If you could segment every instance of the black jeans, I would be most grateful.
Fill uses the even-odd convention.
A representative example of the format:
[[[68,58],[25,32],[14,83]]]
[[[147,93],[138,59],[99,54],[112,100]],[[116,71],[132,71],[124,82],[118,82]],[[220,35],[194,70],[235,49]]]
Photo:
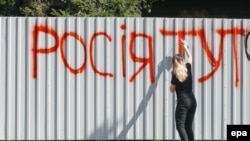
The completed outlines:
[[[177,105],[175,114],[176,126],[181,139],[181,141],[194,141],[194,136],[192,126],[193,121],[196,108],[197,105],[196,100],[192,92],[188,93],[183,93],[178,95],[177,98]]]

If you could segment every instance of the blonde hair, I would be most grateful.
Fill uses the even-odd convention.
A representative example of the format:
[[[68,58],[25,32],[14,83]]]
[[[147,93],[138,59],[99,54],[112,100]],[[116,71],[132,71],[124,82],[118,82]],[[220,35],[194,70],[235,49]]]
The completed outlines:
[[[185,81],[188,76],[187,71],[187,69],[185,63],[184,58],[179,55],[175,55],[172,60],[173,64],[173,68],[172,72],[180,82],[181,82]]]

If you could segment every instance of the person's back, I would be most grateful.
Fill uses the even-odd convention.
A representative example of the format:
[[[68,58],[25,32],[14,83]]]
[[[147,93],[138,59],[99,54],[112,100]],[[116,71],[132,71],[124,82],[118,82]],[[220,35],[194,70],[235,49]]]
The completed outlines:
[[[197,105],[195,97],[192,90],[192,74],[191,70],[192,60],[192,56],[190,52],[187,47],[187,45],[184,40],[182,43],[183,43],[184,49],[187,54],[188,58],[188,62],[186,64],[183,57],[179,55],[178,54],[174,56],[172,60],[173,64],[172,77],[171,81],[170,90],[172,92],[176,92],[177,96],[177,103],[175,115],[176,125],[177,129],[182,141],[194,141],[194,137],[192,127],[192,125]]]
[[[183,82],[181,82],[177,79],[176,75],[172,74],[173,76],[172,75],[173,79],[172,78],[171,83],[176,85],[176,89],[175,87],[177,95],[177,96],[183,94],[183,93],[187,93],[192,92],[192,78],[191,65],[190,63],[186,63],[187,73],[188,76],[187,77]]]

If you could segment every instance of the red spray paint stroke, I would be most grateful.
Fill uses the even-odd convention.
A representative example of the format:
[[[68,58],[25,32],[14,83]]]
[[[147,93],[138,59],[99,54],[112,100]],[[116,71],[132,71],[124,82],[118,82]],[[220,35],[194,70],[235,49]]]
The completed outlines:
[[[237,44],[238,40],[237,39],[237,35],[246,36],[247,34],[247,30],[245,29],[241,29],[240,27],[240,29],[236,27],[236,28],[233,29],[234,33],[233,36],[234,34],[234,53],[236,57],[235,58],[236,72],[237,76],[236,74],[235,86],[238,87],[239,85],[239,67],[238,58],[238,54],[237,47],[238,49]]]
[[[185,31],[180,31],[178,32],[177,33],[178,39],[185,39]],[[178,45],[178,54],[182,56],[183,56],[183,48],[179,43]],[[179,41],[178,40],[178,42],[179,42]]]
[[[187,31],[185,32],[184,30],[176,31],[177,32],[170,30],[165,30],[161,29],[160,32],[162,35],[167,36],[177,36],[178,40],[178,44],[180,39],[186,39],[184,38],[188,35],[189,36],[196,36],[197,34],[195,30]],[[183,55],[183,48],[179,43],[178,46],[178,54]]]
[[[131,76],[130,81],[131,82],[133,82],[136,76],[149,64],[150,78],[152,84],[154,81],[154,62],[153,58],[154,58],[152,38],[150,35],[148,35],[141,33],[137,33],[133,32],[131,33],[130,48],[130,53],[131,59],[135,62],[137,62],[142,63],[141,67]],[[148,41],[148,46],[149,56],[147,58],[141,57],[136,56],[134,52],[136,38],[138,38],[139,37],[146,38]]]
[[[248,31],[244,29],[240,29],[236,27],[234,28],[233,29],[233,39],[234,51],[235,61],[236,69],[236,73],[235,71],[236,75],[235,86],[238,87],[239,85],[239,67],[238,56],[238,52],[237,47],[238,49],[237,44],[238,40],[237,39],[237,35],[246,36],[247,32]]]
[[[102,72],[97,69],[94,63],[93,51],[94,45],[93,45],[95,40],[97,37],[98,36],[104,36],[110,41],[112,40],[111,36],[104,32],[96,32],[98,33],[94,33],[91,38],[90,45],[90,60],[91,66],[95,73],[100,74],[102,76],[106,76],[113,77],[113,74],[112,73]]]
[[[207,57],[209,62],[213,67],[213,70],[204,76],[200,77],[198,80],[198,82],[202,83],[202,82],[206,81],[212,77],[219,68],[220,64],[220,61],[217,61],[214,56],[211,50],[207,41],[205,32],[202,28],[202,30],[198,30],[197,33],[198,33],[198,37],[200,38],[202,46]],[[222,36],[220,41],[219,50],[218,60],[221,60],[223,51],[223,39],[224,37]]]
[[[206,34],[204,30],[202,29],[198,30],[197,29],[197,34],[200,39],[201,43],[206,55],[207,55],[209,63],[213,66],[215,67],[218,66],[217,62],[211,50],[210,49],[208,42],[206,38]],[[219,43],[224,43],[222,42],[221,42]],[[221,49],[220,51],[222,51]]]
[[[39,26],[35,26],[32,33],[33,37],[33,45],[32,50],[33,56],[32,54],[33,58],[33,62],[32,66],[33,70],[33,78],[37,78],[37,63],[38,65],[37,60],[38,62],[37,57],[38,53],[45,54],[51,53],[56,51],[59,46],[59,37],[54,29],[50,28],[47,25],[43,26],[45,25],[41,25]],[[55,45],[49,48],[38,48],[39,33],[41,32],[45,32],[43,33],[48,34],[54,37],[55,41]]]
[[[71,73],[75,74],[83,72],[86,66],[87,55],[86,51],[87,52],[85,43],[84,42],[84,41],[81,36],[74,32],[67,32],[69,33],[64,33],[60,41],[60,51],[63,62],[66,67],[67,68],[69,69]],[[67,59],[64,54],[65,53],[64,50],[64,43],[68,36],[72,36],[73,37],[77,40],[80,41],[80,42],[83,47],[85,55],[83,64],[79,67],[81,68],[76,69],[72,68],[67,61]]]
[[[123,77],[126,77],[126,73],[125,62],[125,46],[126,36],[124,35],[123,34],[121,39],[122,47],[122,73]],[[121,29],[124,30],[126,29],[126,26],[125,25],[121,25]]]
[[[223,37],[222,41],[225,37],[225,35],[232,34],[233,36],[232,45],[233,43],[233,52],[234,56],[235,72],[235,77],[236,75],[235,82],[235,86],[238,87],[239,85],[239,67],[238,54],[237,47],[238,49],[237,44],[237,35],[245,36],[247,34],[247,30],[246,29],[242,29],[237,27],[232,28],[234,29],[229,29],[225,30],[219,29],[218,28],[217,33],[221,35],[221,37]],[[223,58],[220,58],[220,62],[221,60]]]
[[[235,72],[236,77],[235,82],[235,86],[238,87],[239,81],[239,73],[238,69],[239,71],[238,58],[237,43],[237,38],[236,34],[237,36],[237,31],[236,30],[238,29],[234,29],[233,34],[233,48],[234,52],[233,50],[234,54],[234,59],[236,71]]]

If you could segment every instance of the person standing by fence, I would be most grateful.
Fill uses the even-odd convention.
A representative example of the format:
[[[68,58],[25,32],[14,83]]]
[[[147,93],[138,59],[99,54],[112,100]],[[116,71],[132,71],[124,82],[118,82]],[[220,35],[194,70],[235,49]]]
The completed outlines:
[[[172,93],[176,92],[177,96],[177,104],[175,114],[176,126],[179,134],[182,141],[194,141],[194,135],[193,131],[192,126],[193,121],[196,110],[197,104],[196,99],[193,93],[192,88],[192,74],[191,70],[192,60],[192,55],[189,50],[186,41],[182,40],[180,42],[183,47],[185,52],[183,53],[186,53],[188,58],[187,63],[185,60],[181,55],[177,54],[173,56],[172,61],[173,66],[172,73],[172,77],[171,81],[170,90]]]

